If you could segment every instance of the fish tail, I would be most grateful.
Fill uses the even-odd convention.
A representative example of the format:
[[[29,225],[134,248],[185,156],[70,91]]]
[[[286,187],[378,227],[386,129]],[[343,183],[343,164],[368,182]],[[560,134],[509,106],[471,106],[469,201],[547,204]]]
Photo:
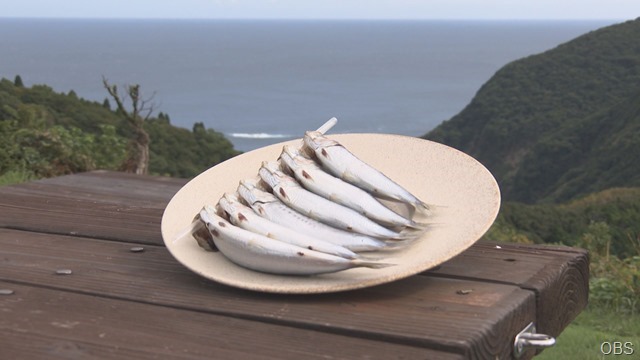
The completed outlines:
[[[358,267],[363,267],[375,269],[379,269],[388,267],[392,266],[394,266],[397,264],[385,263],[372,261],[356,260],[352,260],[353,264]]]
[[[370,262],[378,262],[386,258],[385,257],[385,256],[379,252],[360,252],[356,255],[358,256],[352,260]],[[384,249],[381,250],[384,251]]]
[[[426,217],[430,217],[438,215],[440,211],[448,207],[446,206],[426,203],[420,200],[417,200],[412,204],[416,210],[416,213],[422,216]]]
[[[413,220],[412,220],[406,224],[406,228],[411,230],[418,231],[426,230],[431,224],[432,223],[426,222],[420,222]]]
[[[401,247],[411,243],[417,239],[421,237],[435,225],[435,223],[416,223],[415,226],[410,227],[406,227],[400,231],[396,237],[388,238],[385,239],[386,244],[392,247]]]
[[[396,239],[391,239],[387,241],[385,241],[385,247],[379,250],[385,251],[383,250],[397,250],[397,249],[405,247],[413,243],[418,237],[419,236],[414,236],[398,240]]]
[[[432,216],[435,208],[436,206],[424,202],[418,199],[416,199],[416,200],[413,204],[416,210],[416,212],[423,216]]]

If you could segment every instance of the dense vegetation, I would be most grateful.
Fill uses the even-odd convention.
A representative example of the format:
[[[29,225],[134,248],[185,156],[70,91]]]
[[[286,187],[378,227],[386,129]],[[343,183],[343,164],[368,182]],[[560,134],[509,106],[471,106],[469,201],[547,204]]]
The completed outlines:
[[[207,129],[203,123],[195,123],[191,131],[175,127],[171,125],[167,117],[148,120],[147,130],[151,138],[150,157],[150,168],[152,173],[181,177],[191,177],[216,164],[238,154],[224,135],[211,129]]]
[[[46,85],[35,85],[29,88],[24,87],[21,77],[17,76],[14,81],[0,79],[0,158],[0,176],[15,180],[53,176],[96,169],[119,169],[129,148],[132,130],[118,113],[110,109],[109,102],[99,103],[81,99],[72,91],[66,94],[56,92]],[[195,124],[192,131],[172,126],[168,115],[160,113],[157,118],[149,118],[144,127],[151,136],[150,153],[150,173],[183,177],[191,177],[212,166],[237,154],[232,145],[223,135],[211,129],[206,129],[202,123]]]
[[[585,248],[590,251],[591,269],[590,290],[590,302],[592,307],[610,310],[617,313],[634,314],[640,313],[640,188],[613,188],[564,203],[556,204],[537,204],[533,205],[510,202],[504,203],[496,221],[484,238],[508,242],[560,244]]]
[[[591,32],[543,53],[518,60],[503,67],[479,90],[474,98],[462,112],[427,134],[425,138],[448,144],[473,156],[487,166],[499,181],[505,200],[531,203],[545,201],[564,201],[581,195],[615,186],[640,186],[640,108],[640,18]]]
[[[554,243],[587,248],[591,256],[590,307],[616,313],[637,314],[640,310],[640,42],[640,18],[593,31],[548,51],[509,63],[497,72],[480,90],[464,110],[423,137],[453,146],[475,157],[493,173],[500,185],[504,201],[499,216],[485,238],[514,242],[537,243]]]
[[[604,245],[609,241],[608,250],[609,254],[621,257],[626,257],[636,253],[638,244],[634,245],[634,241],[639,241],[640,231],[640,188],[613,188],[564,203],[556,204],[540,204],[530,205],[521,203],[509,202],[504,203],[490,235],[494,237],[501,236],[502,240],[529,243],[559,243],[570,246],[580,246],[585,234],[598,230]],[[612,239],[620,239],[621,241],[611,242]]]

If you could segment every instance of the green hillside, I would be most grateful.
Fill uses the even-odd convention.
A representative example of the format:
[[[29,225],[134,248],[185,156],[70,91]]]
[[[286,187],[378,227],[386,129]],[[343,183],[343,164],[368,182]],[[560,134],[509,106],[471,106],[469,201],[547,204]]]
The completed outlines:
[[[17,180],[53,176],[96,169],[118,170],[125,157],[132,134],[131,126],[116,112],[111,109],[107,101],[100,103],[88,101],[78,97],[75,92],[59,93],[45,85],[24,86],[19,76],[14,81],[0,79],[0,176],[16,177]],[[145,129],[151,135],[150,152],[150,174],[191,177],[212,166],[237,154],[232,145],[222,134],[210,129],[206,129],[202,123],[195,124],[192,130],[172,126],[167,115],[159,114],[145,122]]]
[[[640,188],[612,188],[560,204],[527,204],[512,202],[503,203],[501,210],[494,224],[485,236],[487,240],[510,242],[560,244],[588,249],[590,257],[590,282],[589,309],[602,313],[596,316],[603,323],[608,323],[612,313],[632,315],[640,313]],[[585,357],[572,357],[580,360]],[[628,328],[634,327],[627,323]]]
[[[504,203],[493,227],[486,236],[489,239],[511,242],[538,243],[559,243],[570,246],[587,247],[603,252],[606,244],[608,254],[622,258],[637,255],[640,250],[640,188],[613,188],[599,192],[590,194],[579,199],[559,204],[527,204],[512,202]],[[599,249],[592,248],[597,244],[588,244],[584,242],[585,236],[596,233],[602,242]]]
[[[612,313],[634,315],[640,310],[640,179],[640,18],[593,31],[548,51],[509,63],[483,85],[464,110],[423,137],[455,147],[473,156],[487,167],[499,182],[504,201],[497,219],[484,238],[512,242],[561,244],[586,248],[590,253],[590,309],[598,310],[590,314],[605,323]],[[565,352],[574,355],[583,334],[578,334]]]
[[[448,144],[473,156],[489,168],[498,180],[505,200],[531,203],[567,200],[581,195],[615,186],[640,186],[640,129],[640,28],[640,18],[588,33],[546,52],[518,60],[504,66],[483,86],[464,110],[423,137]]]

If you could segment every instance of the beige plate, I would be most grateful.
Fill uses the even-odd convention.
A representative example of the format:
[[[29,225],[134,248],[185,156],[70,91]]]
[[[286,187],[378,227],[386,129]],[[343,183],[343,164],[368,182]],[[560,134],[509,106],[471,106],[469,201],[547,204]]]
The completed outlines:
[[[210,168],[193,179],[177,192],[166,208],[162,220],[162,234],[167,248],[178,261],[191,270],[209,279],[232,286],[258,291],[278,293],[320,293],[341,291],[366,287],[390,282],[419,273],[442,263],[467,249],[485,233],[496,218],[500,204],[500,193],[497,183],[488,170],[473,158],[455,149],[433,142],[411,137],[382,134],[345,134],[328,136],[339,141],[356,155],[390,177],[425,202],[438,205],[438,215],[431,220],[436,223],[422,238],[402,250],[384,254],[384,262],[393,263],[397,265],[381,269],[358,268],[335,273],[315,276],[284,276],[262,273],[246,269],[231,263],[221,253],[205,252],[190,235],[174,242],[175,237],[185,230],[204,204],[215,204],[224,192],[234,192],[240,179],[255,177],[262,161],[277,159],[284,144],[300,145],[302,141],[298,140],[268,146],[243,154]]]

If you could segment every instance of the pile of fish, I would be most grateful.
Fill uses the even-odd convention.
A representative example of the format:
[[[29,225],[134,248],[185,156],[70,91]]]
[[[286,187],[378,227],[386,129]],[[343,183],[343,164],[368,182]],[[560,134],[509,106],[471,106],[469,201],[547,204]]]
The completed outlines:
[[[379,171],[362,161],[339,143],[323,135],[337,120],[332,118],[318,130],[306,132],[301,148],[286,145],[277,161],[263,162],[256,179],[240,180],[236,193],[225,193],[215,206],[205,205],[193,221],[191,232],[200,246],[210,251],[221,251],[223,255],[236,264],[257,271],[285,275],[310,275],[335,272],[357,267],[380,268],[394,265],[371,258],[371,252],[378,254],[405,246],[413,240],[420,237],[426,228],[426,224],[414,221],[412,216],[403,216],[383,204],[382,198],[413,208],[413,214],[428,216],[430,207]]]

